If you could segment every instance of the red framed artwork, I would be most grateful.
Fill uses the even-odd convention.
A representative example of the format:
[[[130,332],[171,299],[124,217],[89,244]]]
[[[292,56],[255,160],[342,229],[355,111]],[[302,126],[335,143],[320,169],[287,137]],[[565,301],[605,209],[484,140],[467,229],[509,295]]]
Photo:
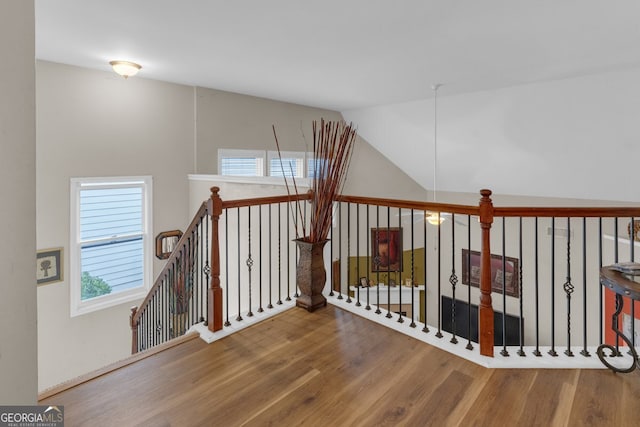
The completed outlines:
[[[398,272],[402,271],[402,228],[398,227],[392,228],[371,228],[371,235],[372,260],[371,264],[372,272],[384,272],[389,271]]]

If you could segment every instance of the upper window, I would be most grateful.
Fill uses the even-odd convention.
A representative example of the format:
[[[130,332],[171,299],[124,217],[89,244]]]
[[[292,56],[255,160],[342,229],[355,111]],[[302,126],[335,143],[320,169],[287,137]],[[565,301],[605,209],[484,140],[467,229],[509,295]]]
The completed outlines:
[[[218,169],[220,175],[245,176],[264,176],[264,159],[265,155],[264,151],[222,149],[218,153]]]
[[[243,176],[270,176],[303,178],[313,176],[313,163],[312,153],[284,151],[279,154],[277,151],[241,150],[230,149],[218,149],[218,172],[220,175]]]
[[[151,284],[151,239],[149,235],[151,228],[151,206],[152,182],[151,177],[128,177],[124,178],[75,178],[71,180],[71,243],[70,247],[71,285],[71,315],[73,316],[144,297]]]

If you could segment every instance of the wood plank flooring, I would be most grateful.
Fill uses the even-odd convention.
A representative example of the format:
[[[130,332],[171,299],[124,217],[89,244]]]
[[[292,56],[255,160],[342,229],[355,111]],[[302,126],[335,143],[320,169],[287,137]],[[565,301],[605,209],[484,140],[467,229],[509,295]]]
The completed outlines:
[[[441,426],[634,426],[640,424],[640,370],[623,376],[606,370],[496,370],[484,368],[337,308],[330,306],[311,314],[301,309],[293,309],[209,345],[198,339],[189,341],[42,400],[41,404],[64,405],[66,426]]]

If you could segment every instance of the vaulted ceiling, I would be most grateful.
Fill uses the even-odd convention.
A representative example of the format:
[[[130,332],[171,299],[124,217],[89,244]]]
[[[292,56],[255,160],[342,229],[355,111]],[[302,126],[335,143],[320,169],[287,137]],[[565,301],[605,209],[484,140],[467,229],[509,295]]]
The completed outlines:
[[[36,58],[95,69],[109,70],[108,60],[124,59],[142,63],[141,77],[219,89],[342,111],[427,98],[432,95],[431,85],[437,82],[445,84],[443,91],[449,95],[574,76],[639,65],[640,2],[633,0],[463,0],[453,1],[431,0],[327,0],[316,2],[297,0],[202,0],[181,2],[173,0],[36,0]]]

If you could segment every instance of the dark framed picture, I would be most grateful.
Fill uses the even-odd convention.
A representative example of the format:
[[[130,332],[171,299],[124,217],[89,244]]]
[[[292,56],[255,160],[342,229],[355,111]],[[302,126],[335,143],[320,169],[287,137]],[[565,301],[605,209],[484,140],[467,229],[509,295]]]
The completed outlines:
[[[62,281],[63,279],[63,267],[62,260],[63,248],[55,248],[53,249],[49,249],[38,251],[36,261],[36,274],[37,284],[42,285]]]
[[[504,287],[506,295],[518,298],[520,294],[519,277],[519,259],[511,257],[505,257],[504,262],[504,272],[503,269],[503,258],[501,255],[491,254],[491,282],[492,292],[502,293],[504,280]],[[462,249],[462,283],[479,288],[480,282],[480,252],[476,251],[470,251],[466,249]]]
[[[368,281],[366,277],[361,277],[360,280],[360,284],[359,282],[360,287],[368,287],[369,285]]]
[[[373,272],[379,272],[392,271],[397,272],[402,271],[402,257],[403,253],[402,248],[402,228],[397,227],[393,228],[371,228],[371,236],[372,260],[371,264]]]
[[[159,233],[156,237],[155,241],[156,245],[156,254],[155,254],[158,259],[167,259],[171,255],[183,233],[179,230],[172,230]]]

